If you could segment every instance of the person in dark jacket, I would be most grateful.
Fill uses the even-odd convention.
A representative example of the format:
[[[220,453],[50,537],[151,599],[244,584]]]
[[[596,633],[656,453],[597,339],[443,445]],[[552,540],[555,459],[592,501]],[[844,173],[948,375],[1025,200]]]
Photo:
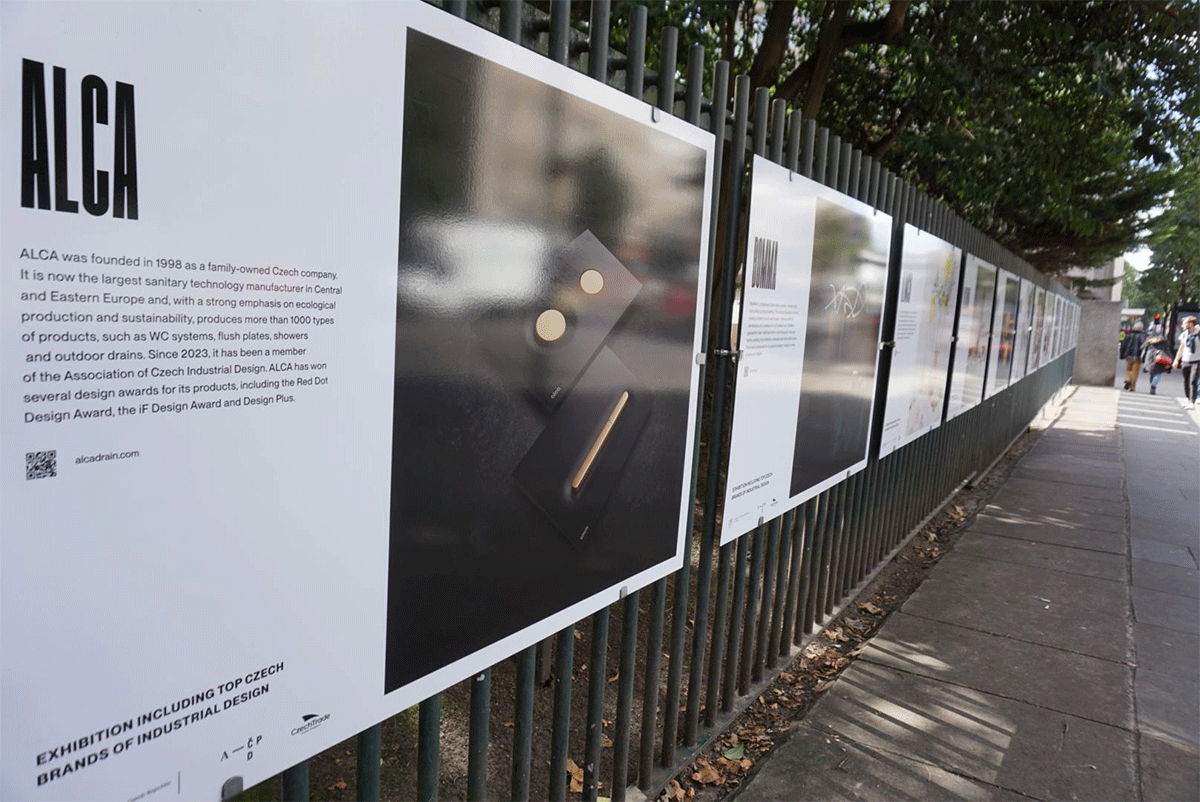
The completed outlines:
[[[1170,372],[1173,360],[1170,345],[1161,334],[1155,334],[1146,339],[1144,347],[1144,356],[1143,361],[1148,371],[1150,378],[1150,394],[1154,396],[1163,374]]]
[[[1120,357],[1125,360],[1126,365],[1124,389],[1130,391],[1135,391],[1142,364],[1142,353],[1145,342],[1145,336],[1143,332],[1143,324],[1139,321],[1134,324],[1132,329],[1121,341]]]

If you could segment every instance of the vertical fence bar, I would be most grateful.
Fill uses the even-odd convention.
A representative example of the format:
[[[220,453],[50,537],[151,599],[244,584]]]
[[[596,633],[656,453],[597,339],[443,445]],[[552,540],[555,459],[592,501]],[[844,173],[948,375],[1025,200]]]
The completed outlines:
[[[787,102],[781,99],[777,99],[772,102],[772,123],[770,159],[777,164],[783,164],[783,159],[785,136],[785,125],[787,109]]]
[[[845,479],[833,488],[832,496],[833,500],[829,523],[829,555],[823,566],[823,587],[820,611],[823,619],[830,614],[835,602],[835,581],[842,542],[843,526],[844,502],[847,481]]]
[[[554,61],[561,64],[566,64],[568,59],[570,12],[569,0],[551,0],[550,13],[550,34],[548,56]]]
[[[610,20],[610,0],[592,0],[590,12],[589,30],[588,73],[590,77],[602,83],[607,83],[608,63],[608,51]]]
[[[727,656],[722,685],[722,698],[721,711],[727,713],[732,711],[734,703],[740,655],[745,598],[748,546],[754,535],[744,535],[738,539],[733,564],[733,588],[730,606],[729,625],[726,650]]]
[[[675,573],[666,697],[663,703],[664,714],[661,765],[667,768],[674,767],[680,717],[679,713],[683,664],[685,654],[695,507],[691,505],[687,518],[683,549],[684,558],[682,567]],[[695,43],[689,50],[686,77],[685,120],[700,128],[703,96],[704,47]],[[690,487],[698,492],[699,440],[699,425],[697,429]],[[713,275],[713,251],[711,244],[707,251],[706,280],[711,287]],[[701,562],[712,562],[704,557],[711,555],[711,543],[708,549],[701,548]],[[702,342],[707,342],[708,328],[707,319],[703,328]],[[701,366],[700,387],[704,387],[705,366]],[[698,616],[694,627],[697,631],[703,627]],[[719,187],[714,187],[714,196],[719,194]],[[701,415],[705,403],[700,399]]]
[[[761,585],[765,529],[761,522],[752,535],[751,549],[752,555],[746,585],[744,604],[741,609],[742,620],[740,645],[731,639],[730,657],[734,649],[738,649],[738,669],[736,677],[736,687],[739,695],[747,692],[756,638],[755,615],[758,604],[758,596]],[[770,90],[764,87],[757,90],[754,107],[754,126],[753,149],[756,156],[767,157],[768,123],[770,111]],[[739,606],[736,600],[738,593],[737,582],[743,575],[739,567],[739,573],[735,575],[735,594],[734,613],[737,614]]]
[[[706,685],[704,724],[709,727],[713,726],[719,703],[723,662],[725,650],[724,634],[728,610],[729,582],[731,567],[733,544],[729,543],[719,547],[717,589],[711,633],[712,643],[708,677]]]
[[[737,687],[739,694],[747,693],[751,674],[757,636],[756,615],[759,605],[766,533],[766,525],[760,524],[752,535],[751,548],[751,555],[743,613],[742,639],[740,651]]]
[[[827,579],[826,566],[829,558],[830,526],[834,502],[834,492],[831,487],[822,493],[816,532],[817,538],[814,544],[813,562],[811,568],[810,594],[807,631],[812,632],[817,629],[822,618],[823,608],[823,587]]]
[[[815,155],[818,150],[817,137],[817,126],[815,120],[809,119],[803,122],[803,142],[799,170],[804,177],[814,178],[814,165]]]
[[[418,802],[435,802],[438,797],[438,782],[440,754],[441,696],[439,693],[420,703],[418,715],[418,747],[417,792]]]
[[[632,706],[636,661],[639,608],[639,591],[634,591],[626,596],[622,603],[622,636],[619,673],[618,696],[615,722],[613,756],[613,779],[612,802],[625,802],[628,783],[630,743],[632,730]]]
[[[647,24],[647,10],[645,6],[638,5],[633,7],[629,31],[629,44],[627,49],[626,78],[625,92],[641,100],[644,89],[644,74]]]
[[[308,761],[306,760],[282,772],[282,794],[284,802],[309,802],[309,768]]]
[[[768,130],[768,122],[770,110],[770,89],[760,87],[755,93],[753,135],[753,151],[757,156],[767,157]]]
[[[840,158],[840,165],[838,177],[838,190],[844,194],[850,195],[852,191],[851,189],[852,171],[852,160],[854,149],[850,142],[844,140],[842,147]]]
[[[567,793],[567,764],[569,744],[573,665],[574,655],[575,627],[572,625],[560,631],[556,637],[555,669],[553,683],[554,699],[549,777],[549,796],[551,800],[565,800]]]
[[[790,171],[795,172],[799,170],[801,151],[801,140],[803,124],[803,119],[800,111],[794,111],[789,115],[788,130],[788,139],[786,165]]]
[[[750,676],[751,682],[762,681],[767,654],[770,650],[769,645],[771,614],[774,608],[777,566],[779,562],[780,536],[781,517],[776,517],[768,524],[767,537],[764,557],[765,561],[762,570],[762,590],[757,632]]]
[[[531,646],[522,651],[517,658],[517,668],[514,717],[514,734],[512,764],[511,796],[514,802],[528,802],[530,795],[530,783],[532,748],[532,735],[534,704],[536,657],[537,647]]]
[[[828,129],[822,126],[817,129],[815,146],[813,152],[813,172],[810,177],[819,183],[825,184],[829,161],[829,148],[830,134]]]
[[[816,566],[820,558],[820,528],[826,490],[810,500],[811,507],[806,522],[807,532],[804,547],[804,568],[801,580],[801,589],[794,641],[796,645],[800,645],[804,637],[811,631],[813,602],[816,584],[815,578]]]
[[[666,579],[661,579],[653,585],[653,593],[648,632],[641,722],[642,726],[639,755],[638,786],[644,791],[649,788],[651,780],[657,719],[666,596]]]
[[[791,554],[787,596],[778,654],[782,657],[788,655],[795,640],[797,613],[801,592],[801,578],[803,567],[803,553],[806,536],[805,523],[812,501],[803,504],[795,510],[795,519],[791,535]]]
[[[667,590],[667,581],[665,577],[654,583],[646,653],[645,678],[643,689],[642,728],[639,755],[638,785],[644,790],[648,789],[652,774],[654,746],[658,715],[658,701],[660,686],[660,675]],[[661,31],[657,102],[658,108],[668,114],[674,114],[675,76],[677,65],[678,29],[666,25]],[[690,553],[684,558],[690,559]]]
[[[773,669],[777,666],[781,651],[780,645],[784,626],[785,611],[791,598],[790,587],[788,583],[789,567],[791,560],[793,540],[793,531],[796,524],[796,516],[794,508],[785,513],[778,538],[777,572],[775,579],[775,598],[772,613],[766,659],[766,666]]]
[[[444,8],[449,13],[461,19],[465,19],[467,10],[467,4],[466,0],[445,0]]]
[[[832,568],[831,593],[831,603],[835,604],[841,599],[845,592],[844,576],[849,544],[850,516],[851,511],[850,500],[854,492],[858,479],[858,473],[843,480],[840,491],[838,526],[838,544]]]
[[[746,166],[746,152],[749,104],[750,98],[750,79],[740,74],[735,81],[735,95],[733,129],[730,158],[731,166],[731,186],[735,189],[730,192],[726,220],[726,238],[723,265],[727,277],[736,276],[738,259],[738,232],[740,218],[741,194],[740,189]],[[716,645],[723,632],[714,628],[712,636],[714,661],[710,666],[710,671],[720,671],[719,649]],[[729,564],[723,552],[719,569],[719,583],[727,582]],[[717,601],[716,619],[723,619],[727,612],[722,606],[726,598],[719,589]],[[710,454],[709,472],[719,471],[718,463],[714,463]],[[711,695],[707,698],[710,709],[706,717],[711,716],[715,698]],[[731,549],[731,544],[722,547],[721,552]],[[737,620],[736,606],[731,620]],[[734,659],[734,652],[730,650],[730,659]],[[726,332],[721,332],[722,338],[727,336]],[[721,565],[726,570],[720,574]]]
[[[841,139],[840,135],[832,135],[829,139],[826,157],[826,168],[824,180],[825,185],[836,189],[838,186],[838,179],[841,160]]]
[[[625,801],[628,782],[630,741],[632,736],[632,705],[637,645],[637,631],[640,608],[640,593],[635,591],[626,595],[622,602],[622,634],[613,753],[613,778],[612,799],[616,802]],[[639,5],[632,9],[627,57],[625,92],[639,100],[643,97],[647,20],[647,8]]]
[[[356,788],[357,798],[363,802],[376,802],[380,799],[381,777],[381,724],[377,724],[361,732],[357,739],[357,771]]]
[[[603,720],[607,667],[608,636],[610,609],[606,607],[593,615],[591,650],[588,667],[589,677],[588,702],[586,718],[586,736],[584,762],[583,800],[595,802],[598,795],[598,776],[603,736]]]
[[[500,34],[506,39],[520,44],[522,39],[523,0],[508,0],[500,5]]]
[[[474,678],[471,685],[468,748],[468,756],[467,793],[469,802],[481,802],[487,798],[488,748],[490,733],[491,691],[491,669],[489,668]]]
[[[704,502],[704,519],[701,537],[691,657],[688,680],[683,741],[689,746],[696,743],[698,729],[703,665],[709,632],[714,631],[707,628],[711,589],[712,559],[715,537],[716,510],[720,471],[716,468],[724,433],[724,403],[729,361],[727,357],[717,357],[712,408],[710,415],[709,451]],[[711,129],[715,136],[714,164],[719,175],[724,152],[729,84],[729,62],[720,60],[714,67],[713,90],[710,117]],[[719,336],[728,337],[736,276],[727,265],[722,278],[716,313],[716,330]],[[720,200],[714,192],[710,217],[717,218]],[[710,236],[715,237],[716,225],[710,225]],[[710,239],[710,252],[715,249]],[[738,191],[735,184],[731,192]]]

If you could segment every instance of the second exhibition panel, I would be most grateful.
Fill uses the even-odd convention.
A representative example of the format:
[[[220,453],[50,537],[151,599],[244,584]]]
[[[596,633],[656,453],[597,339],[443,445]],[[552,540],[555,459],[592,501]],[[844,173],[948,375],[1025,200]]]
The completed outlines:
[[[721,542],[727,542],[797,505],[865,466],[873,413],[881,317],[892,229],[891,216],[756,156],[753,166],[745,274],[737,336],[742,355],[739,361]]]
[[[894,340],[880,444],[880,457],[887,454],[937,427],[942,421],[949,359],[953,342],[955,312],[962,250],[910,224],[904,227]]]

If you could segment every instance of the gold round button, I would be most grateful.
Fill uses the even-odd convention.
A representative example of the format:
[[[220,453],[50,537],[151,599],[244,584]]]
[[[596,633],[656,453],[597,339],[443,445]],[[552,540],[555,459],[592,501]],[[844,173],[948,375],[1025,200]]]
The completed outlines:
[[[554,309],[547,309],[536,318],[535,329],[538,337],[545,342],[553,342],[561,338],[566,332],[566,319],[561,311]]]
[[[581,274],[580,281],[580,285],[583,291],[590,295],[595,295],[602,291],[604,284],[604,277],[600,272],[594,269],[588,269]]]

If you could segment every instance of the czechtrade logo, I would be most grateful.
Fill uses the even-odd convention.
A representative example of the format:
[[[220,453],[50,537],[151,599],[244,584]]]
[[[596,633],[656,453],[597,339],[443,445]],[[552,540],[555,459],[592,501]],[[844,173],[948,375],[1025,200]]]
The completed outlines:
[[[302,716],[305,723],[291,730],[291,736],[301,735],[315,729],[329,719],[331,714],[328,713],[323,715],[309,714]]]

